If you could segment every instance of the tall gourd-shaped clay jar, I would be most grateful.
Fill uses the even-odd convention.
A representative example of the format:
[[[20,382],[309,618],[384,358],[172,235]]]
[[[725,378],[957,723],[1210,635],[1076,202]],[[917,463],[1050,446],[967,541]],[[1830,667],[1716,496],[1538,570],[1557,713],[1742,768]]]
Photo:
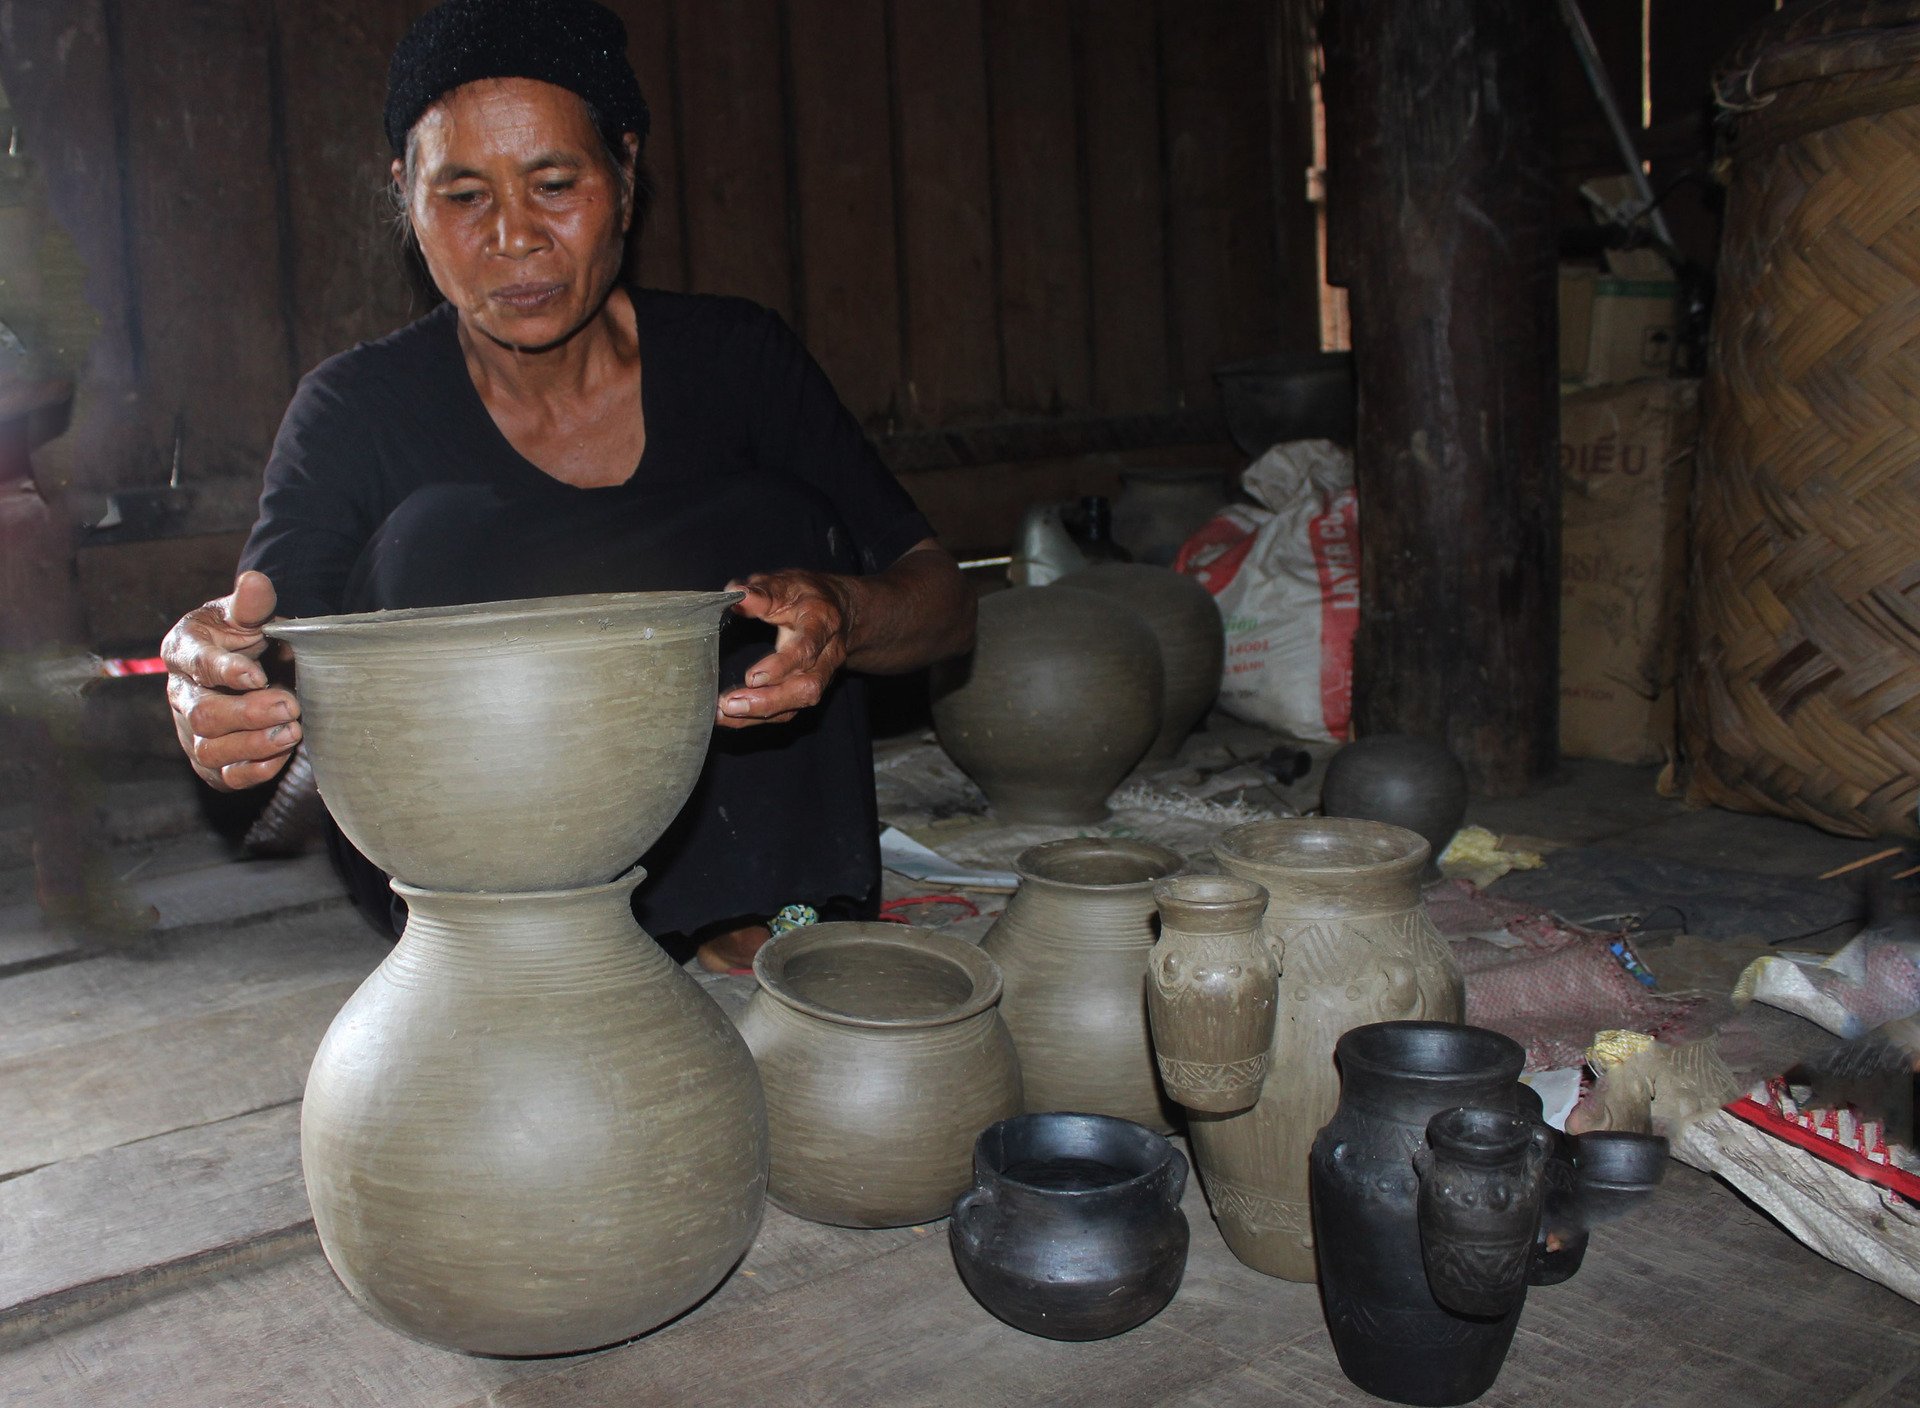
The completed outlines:
[[[581,1351],[633,1337],[681,1313],[717,1285],[744,1253],[760,1221],[768,1161],[762,1090],[749,1052],[722,1012],[633,922],[628,896],[645,875],[633,864],[675,815],[695,781],[710,737],[720,621],[729,593],[643,593],[313,618],[268,627],[294,646],[308,750],[323,797],[353,843],[392,874],[411,911],[399,944],[336,1016],[311,1065],[302,1116],[302,1163],[321,1245],[344,1285],[373,1316],[420,1339],[470,1352],[523,1356]]]
[[[1226,832],[1213,849],[1226,872],[1263,886],[1269,894],[1261,929],[1281,971],[1269,1076],[1255,1105],[1239,1113],[1190,1115],[1188,1128],[1205,1189],[1221,1232],[1236,1257],[1258,1271],[1298,1282],[1316,1278],[1308,1189],[1308,1156],[1317,1131],[1332,1117],[1341,1091],[1333,1053],[1340,1036],[1355,1027],[1398,1018],[1460,1022],[1464,1007],[1461,975],[1421,904],[1420,878],[1429,850],[1419,835],[1388,824],[1344,819],[1293,819],[1251,823]]]
[[[1148,959],[1157,935],[1153,883],[1182,869],[1186,860],[1174,850],[1144,842],[1103,838],[1072,838],[1029,847],[1015,862],[1022,884],[982,943],[1002,971],[1004,984],[1000,1010],[1018,1048],[1027,1113],[1062,1111],[1116,1116],[1165,1133],[1178,1113],[1163,1091],[1157,1074],[1146,1005]]]

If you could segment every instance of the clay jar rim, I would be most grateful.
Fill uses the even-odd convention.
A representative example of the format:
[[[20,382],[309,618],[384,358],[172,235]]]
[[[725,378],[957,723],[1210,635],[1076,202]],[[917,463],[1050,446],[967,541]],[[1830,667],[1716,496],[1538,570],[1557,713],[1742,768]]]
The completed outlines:
[[[1456,1163],[1482,1167],[1497,1167],[1510,1161],[1529,1146],[1540,1123],[1514,1111],[1461,1105],[1437,1114],[1427,1123],[1427,1142],[1434,1153]]]
[[[1248,866],[1282,866],[1290,873],[1302,875],[1387,877],[1417,874],[1428,862],[1432,848],[1417,832],[1392,824],[1360,818],[1284,818],[1243,824],[1223,833],[1212,847],[1216,857],[1232,859]],[[1367,854],[1355,859],[1338,859],[1334,848],[1363,848]]]
[[[1148,842],[1102,837],[1074,837],[1039,843],[1021,852],[1013,867],[1023,882],[1083,893],[1117,894],[1145,890],[1185,869],[1188,858],[1166,847]],[[1130,859],[1157,869],[1136,879],[1115,881],[1086,881],[1047,873],[1047,868],[1058,863],[1093,858],[1103,855],[1116,859]]]
[[[1166,877],[1152,883],[1153,894],[1164,923],[1193,932],[1232,933],[1258,925],[1270,898],[1267,890],[1256,882],[1232,875],[1190,873]]]
[[[668,618],[646,628],[647,638],[718,631],[719,620],[708,616],[745,598],[742,591],[653,591],[589,594],[301,617],[270,622],[262,629],[267,636],[296,643],[313,638],[386,637],[397,627],[404,636],[408,626],[463,629],[478,634],[503,626],[534,625],[569,617],[601,618],[602,626],[614,624],[605,618],[620,616],[658,616]]]
[[[1178,1176],[1184,1188],[1186,1156],[1165,1136],[1123,1117],[1076,1111],[1025,1112],[993,1123],[975,1138],[973,1164],[976,1180],[984,1186],[1016,1189],[1044,1200],[1062,1198],[1078,1201],[1096,1199],[1144,1188],[1156,1179]],[[1117,1140],[1123,1140],[1143,1155],[1148,1165],[1129,1177],[1091,1187],[1049,1188],[1025,1182],[999,1167],[988,1154],[991,1140],[1000,1153],[1016,1129],[1046,1133],[1075,1127],[1104,1135],[1100,1151],[1104,1152]],[[1087,1156],[1098,1162],[1106,1162],[1095,1155]]]
[[[1336,1056],[1344,1074],[1350,1078],[1354,1073],[1437,1086],[1452,1084],[1492,1069],[1500,1071],[1516,1084],[1525,1062],[1525,1049],[1506,1035],[1483,1028],[1455,1023],[1410,1020],[1373,1023],[1349,1030],[1336,1042]],[[1417,1066],[1404,1058],[1409,1049],[1402,1037],[1435,1037],[1422,1045],[1437,1047],[1452,1044],[1471,1060],[1464,1064]]]
[[[636,864],[613,879],[589,886],[507,891],[451,890],[415,885],[396,878],[389,879],[389,886],[397,894],[410,901],[421,899],[456,904],[467,901],[477,904],[494,904],[524,901],[587,900],[617,891],[631,893],[647,878],[648,873],[643,866]]]
[[[953,1024],[984,1013],[1001,999],[1003,979],[996,962],[974,944],[924,928],[884,922],[827,922],[793,929],[768,941],[755,955],[753,971],[759,985],[771,998],[798,1012],[839,1025],[872,1029],[919,1029]],[[856,944],[900,948],[945,960],[960,970],[971,983],[970,996],[942,1012],[894,1017],[868,1015],[830,1007],[794,992],[786,980],[786,966],[795,959],[822,948]]]

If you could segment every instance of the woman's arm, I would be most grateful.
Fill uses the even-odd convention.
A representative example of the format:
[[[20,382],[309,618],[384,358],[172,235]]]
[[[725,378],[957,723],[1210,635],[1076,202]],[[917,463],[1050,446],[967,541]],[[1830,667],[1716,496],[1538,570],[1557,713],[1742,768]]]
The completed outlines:
[[[748,669],[743,687],[721,696],[717,716],[719,725],[737,728],[789,720],[800,710],[818,703],[835,673],[844,667],[875,674],[902,674],[968,650],[973,643],[976,598],[951,555],[929,537],[917,543],[882,573],[857,577],[795,570],[756,575],[730,585],[748,594],[734,609],[741,615],[767,621],[779,628],[774,652]]]

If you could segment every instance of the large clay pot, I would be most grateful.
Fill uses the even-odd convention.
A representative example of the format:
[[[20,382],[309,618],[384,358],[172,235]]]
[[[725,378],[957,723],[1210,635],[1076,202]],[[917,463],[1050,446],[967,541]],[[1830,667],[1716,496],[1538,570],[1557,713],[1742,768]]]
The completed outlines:
[[[1425,873],[1428,880],[1437,877],[1437,862],[1464,819],[1468,798],[1467,776],[1461,763],[1441,744],[1405,735],[1381,734],[1359,740],[1342,748],[1329,762],[1322,787],[1322,812],[1327,816],[1377,821],[1403,827],[1421,835],[1431,849]]]
[[[429,889],[507,891],[559,889],[607,882],[633,865],[674,818],[698,776],[712,732],[719,624],[738,593],[649,591],[307,618],[274,623],[265,632],[295,647],[306,751],[328,809],[355,846],[385,872]]]
[[[934,669],[932,715],[940,746],[979,785],[1002,820],[1079,826],[1106,817],[1108,796],[1145,753],[1159,731],[1162,682],[1160,647],[1137,611],[1098,593],[1051,586],[1017,588],[988,595],[980,601],[975,650],[966,658]]]
[[[1028,1112],[1068,1111],[1111,1115],[1162,1132],[1169,1130],[1176,1113],[1158,1079],[1146,1008],[1147,962],[1155,940],[1156,910],[1152,884],[1185,867],[1178,852],[1140,841],[1074,837],[1030,847],[1016,861],[1022,883],[981,945],[999,965],[1006,981],[1001,1009],[1019,1052]]]
[[[1171,760],[1211,705],[1220,688],[1224,658],[1224,623],[1213,595],[1194,578],[1166,567],[1109,561],[1063,577],[1059,586],[1105,594],[1135,610],[1153,633],[1162,654],[1163,679],[1160,727],[1143,761],[1151,763]]]
[[[1268,895],[1262,887],[1234,876],[1183,875],[1156,882],[1153,891],[1161,917],[1160,936],[1149,957],[1148,1008],[1157,1067],[1167,1094],[1191,1110],[1220,1113],[1244,1109],[1256,1102],[1269,1071],[1276,1014],[1277,965],[1259,929]]]
[[[1461,975],[1421,904],[1420,875],[1428,855],[1426,843],[1405,829],[1363,820],[1303,819],[1251,823],[1225,833],[1213,850],[1224,870],[1266,887],[1269,897],[1261,927],[1282,973],[1269,1079],[1253,1108],[1229,1115],[1193,1115],[1188,1124],[1197,1164],[1221,1232],[1238,1259],[1265,1273],[1299,1281],[1314,1280],[1315,1266],[1307,1184],[1307,1157],[1315,1132],[1331,1117],[1340,1093],[1332,1052],[1340,1036],[1354,1027],[1397,1017],[1460,1021],[1464,1007]]]
[[[920,1224],[944,1216],[969,1181],[974,1140],[981,1130],[1022,1110],[1019,1059],[998,1009],[1002,981],[995,963],[973,944],[937,932],[886,923],[829,923],[793,930],[764,945],[754,961],[759,987],[738,1022],[763,1076],[771,1141],[769,1196],[779,1207],[811,1220],[859,1228]]]
[[[541,1355],[581,1351],[633,1337],[681,1313],[713,1289],[748,1248],[760,1220],[768,1141],[758,1080],[747,1048],[715,1003],[636,926],[629,905],[639,870],[616,882],[568,891],[506,895],[435,892],[396,883],[410,910],[399,944],[338,1014],[312,1062],[302,1115],[302,1160],[320,1242],[345,1287],[378,1319],[435,1344],[492,1355]]]
[[[1191,1235],[1180,1202],[1187,1175],[1186,1160],[1166,1139],[1130,1122],[1099,1115],[1053,1113],[1026,1115],[996,1124],[982,1133],[975,1149],[973,1187],[954,1202],[950,1239],[958,1271],[977,1300],[999,1318],[1033,1335],[1082,1342],[1117,1335],[1151,1319],[1172,1299],[1183,1275]]]
[[[1481,1029],[1429,1022],[1391,1022],[1349,1031],[1338,1044],[1342,1089],[1337,1111],[1312,1147],[1312,1204],[1323,1306],[1335,1351],[1348,1378],[1370,1394],[1403,1404],[1446,1405],[1468,1402],[1492,1386],[1509,1348],[1527,1292],[1524,1277],[1510,1290],[1511,1300],[1500,1315],[1466,1315],[1447,1309],[1433,1294],[1423,1247],[1416,1159],[1426,1151],[1425,1131],[1437,1115],[1461,1106],[1512,1111],[1525,1051],[1505,1036]],[[1539,1192],[1535,1187],[1530,1212],[1538,1220]]]

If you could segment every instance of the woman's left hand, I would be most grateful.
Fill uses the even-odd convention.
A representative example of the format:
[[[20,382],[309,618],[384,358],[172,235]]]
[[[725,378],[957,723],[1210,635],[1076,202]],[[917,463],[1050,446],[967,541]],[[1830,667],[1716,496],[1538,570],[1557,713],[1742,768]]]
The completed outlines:
[[[853,626],[849,579],[811,571],[788,570],[751,576],[728,587],[747,593],[733,609],[739,615],[768,622],[778,628],[774,652],[749,667],[742,687],[724,693],[719,699],[716,720],[722,727],[741,728],[790,720],[803,709],[818,704],[835,674],[846,663]]]

